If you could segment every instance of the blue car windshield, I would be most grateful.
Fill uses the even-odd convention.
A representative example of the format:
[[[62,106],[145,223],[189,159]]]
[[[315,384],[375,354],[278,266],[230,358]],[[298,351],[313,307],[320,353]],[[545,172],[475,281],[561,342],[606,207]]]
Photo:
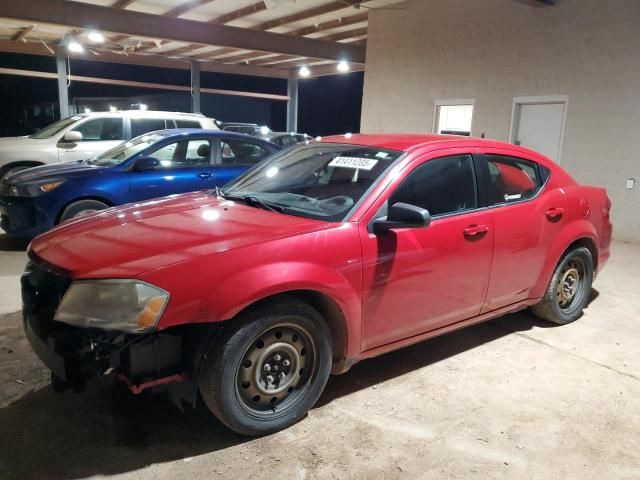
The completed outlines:
[[[239,177],[217,193],[230,200],[244,201],[249,204],[258,205],[288,214],[327,221],[343,221],[351,210],[366,194],[369,190],[385,173],[388,169],[404,152],[363,146],[326,143],[311,143],[282,151]]]
[[[166,137],[155,134],[145,134],[123,143],[106,152],[88,160],[87,163],[100,166],[112,166],[120,164],[132,156],[138,153]]]

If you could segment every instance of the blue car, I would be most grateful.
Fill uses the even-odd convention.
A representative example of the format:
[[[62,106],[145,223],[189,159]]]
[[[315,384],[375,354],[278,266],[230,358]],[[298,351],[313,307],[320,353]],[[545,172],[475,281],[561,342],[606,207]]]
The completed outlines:
[[[0,225],[7,234],[16,237],[31,238],[70,218],[118,205],[173,194],[208,189],[223,185],[263,159],[280,150],[279,146],[256,138],[224,131],[185,129],[174,129],[154,132],[137,137],[89,160],[36,167],[5,177],[0,185]]]

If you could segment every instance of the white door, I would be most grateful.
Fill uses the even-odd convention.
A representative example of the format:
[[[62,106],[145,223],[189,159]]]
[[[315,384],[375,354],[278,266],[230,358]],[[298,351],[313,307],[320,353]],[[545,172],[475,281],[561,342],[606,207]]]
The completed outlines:
[[[81,132],[83,136],[82,141],[69,143],[61,139],[58,144],[59,160],[63,162],[87,159],[105,152],[110,149],[120,144],[124,140],[123,117],[93,117],[74,127],[70,130]]]
[[[560,158],[566,108],[566,102],[536,103],[516,103],[514,110],[514,129],[512,137],[512,142],[539,152],[557,162]]]

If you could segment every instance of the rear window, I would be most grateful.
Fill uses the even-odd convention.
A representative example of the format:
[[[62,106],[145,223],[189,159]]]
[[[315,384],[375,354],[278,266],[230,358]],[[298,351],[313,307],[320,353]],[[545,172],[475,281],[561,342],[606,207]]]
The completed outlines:
[[[495,205],[515,202],[529,199],[535,196],[541,188],[548,174],[542,171],[543,167],[534,162],[514,157],[491,155],[486,155],[489,174],[488,195],[489,205]]]
[[[163,130],[167,128],[166,124],[164,119],[150,118],[132,118],[131,121],[131,136],[134,137],[150,132],[158,130]]]

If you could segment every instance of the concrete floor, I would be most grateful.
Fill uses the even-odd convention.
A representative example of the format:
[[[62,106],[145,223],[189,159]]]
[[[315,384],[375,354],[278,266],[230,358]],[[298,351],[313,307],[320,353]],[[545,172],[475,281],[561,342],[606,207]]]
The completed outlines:
[[[523,311],[357,365],[348,374],[332,378],[318,405],[298,425],[272,436],[250,439],[232,434],[214,420],[191,414],[182,414],[161,396],[132,396],[109,385],[81,394],[54,394],[47,384],[47,372],[30,352],[21,333],[20,317],[17,313],[0,316],[0,478],[74,479],[87,477],[141,479],[283,478],[288,479],[325,478],[550,479],[640,479],[640,275],[640,245],[614,244],[612,260],[595,283],[594,299],[581,320],[565,327],[552,327]],[[17,279],[25,259],[23,251],[0,252],[3,310],[16,309]]]

